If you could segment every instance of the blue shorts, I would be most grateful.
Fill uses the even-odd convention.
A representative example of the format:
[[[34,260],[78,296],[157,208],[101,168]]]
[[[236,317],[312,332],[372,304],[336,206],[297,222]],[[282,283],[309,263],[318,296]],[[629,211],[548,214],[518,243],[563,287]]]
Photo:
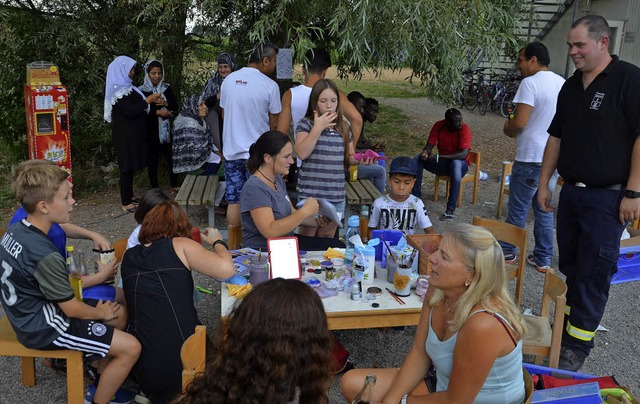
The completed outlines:
[[[243,187],[250,175],[246,167],[247,159],[240,159],[238,160],[225,160],[224,165],[226,181],[226,193],[225,197],[228,204],[239,204],[241,191]]]
[[[116,297],[116,290],[114,286],[101,284],[85,288],[83,288],[83,298],[93,299],[98,300],[109,301],[114,302]]]
[[[344,201],[336,203],[337,202],[330,202],[335,208],[337,213],[340,220],[344,219],[344,215],[346,206],[346,202]]]

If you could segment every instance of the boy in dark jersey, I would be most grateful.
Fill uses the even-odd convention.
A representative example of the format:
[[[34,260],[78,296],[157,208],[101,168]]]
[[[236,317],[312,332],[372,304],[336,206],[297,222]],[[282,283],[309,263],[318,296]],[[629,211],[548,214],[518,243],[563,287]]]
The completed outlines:
[[[18,340],[28,348],[48,350],[69,349],[81,351],[89,362],[98,359],[98,371],[101,376],[95,388],[91,385],[89,395],[85,398],[94,403],[109,403],[116,393],[138,358],[141,348],[137,340],[129,334],[114,328],[112,324],[118,319],[120,306],[117,302],[87,301],[88,304],[74,298],[68,277],[65,261],[46,235],[53,224],[68,222],[75,202],[71,195],[67,172],[49,162],[41,160],[29,160],[18,165],[14,172],[12,189],[28,214],[27,218],[9,227],[0,242],[0,284],[3,307],[16,333]]]

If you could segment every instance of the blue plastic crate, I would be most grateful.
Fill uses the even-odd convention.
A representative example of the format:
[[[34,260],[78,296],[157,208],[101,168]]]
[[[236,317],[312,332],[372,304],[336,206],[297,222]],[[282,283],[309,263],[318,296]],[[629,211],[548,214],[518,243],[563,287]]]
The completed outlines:
[[[597,382],[589,383],[534,391],[531,399],[531,403],[550,404],[560,403],[565,404],[601,404],[602,400],[600,396],[600,390]]]
[[[586,380],[597,377],[593,375],[585,374],[564,370],[537,365],[533,364],[526,363],[522,364],[531,376],[539,374],[548,375],[560,378],[580,380]]]
[[[613,275],[611,283],[612,284],[635,281],[640,280],[640,246],[620,247],[620,256],[618,262],[618,271]]]

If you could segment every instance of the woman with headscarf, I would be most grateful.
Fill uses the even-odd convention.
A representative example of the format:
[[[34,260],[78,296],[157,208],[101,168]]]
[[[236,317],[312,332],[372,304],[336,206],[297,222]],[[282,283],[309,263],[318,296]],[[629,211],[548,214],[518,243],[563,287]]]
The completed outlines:
[[[191,95],[184,99],[182,110],[174,122],[173,143],[172,147],[173,157],[173,171],[176,173],[188,172],[197,170],[201,168],[205,171],[201,174],[207,175],[216,174],[221,160],[221,154],[215,146],[205,118],[207,117],[207,108],[197,95]]]
[[[160,94],[160,98],[157,103],[151,104],[147,122],[148,136],[148,172],[151,188],[159,188],[157,168],[161,154],[168,164],[170,186],[175,189],[178,185],[177,178],[172,169],[171,128],[171,119],[178,108],[177,100],[171,89],[170,85],[164,82],[164,68],[161,62],[155,59],[150,59],[144,66],[145,73],[143,85],[139,87],[145,96],[153,94]]]
[[[134,173],[144,168],[147,163],[147,115],[150,109],[149,105],[157,102],[161,94],[153,94],[145,97],[143,93],[131,83],[135,73],[136,61],[126,56],[118,56],[108,67],[106,79],[104,106],[104,120],[112,124],[112,137],[120,171],[120,189],[122,209],[125,213],[134,213],[136,208],[133,187],[133,181]]]
[[[217,57],[217,69],[215,74],[207,81],[201,97],[203,101],[209,109],[209,113],[207,119],[214,143],[218,149],[222,150],[222,135],[223,121],[219,104],[220,94],[220,88],[224,79],[232,72],[236,69],[235,60],[231,54],[224,52]]]

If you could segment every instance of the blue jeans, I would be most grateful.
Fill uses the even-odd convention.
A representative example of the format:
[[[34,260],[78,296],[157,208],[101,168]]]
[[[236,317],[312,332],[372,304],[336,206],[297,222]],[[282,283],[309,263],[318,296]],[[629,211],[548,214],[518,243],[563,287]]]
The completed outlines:
[[[358,165],[358,179],[370,179],[375,187],[383,194],[384,194],[386,182],[386,170],[383,166],[376,164],[370,165]]]
[[[423,175],[423,169],[437,175],[446,175],[450,177],[450,181],[449,196],[446,209],[453,212],[457,205],[461,182],[461,178],[465,176],[469,167],[466,160],[461,160],[441,159],[437,162],[423,160],[418,153],[414,158],[418,168],[418,172],[412,193],[416,197],[421,198],[421,190]]]
[[[525,227],[530,205],[534,209],[534,236],[535,244],[533,252],[535,261],[538,266],[550,266],[553,255],[554,241],[554,219],[553,212],[544,212],[537,203],[537,197],[538,183],[541,170],[541,163],[531,163],[514,161],[509,188],[508,211],[506,222],[521,228]],[[505,255],[516,254],[516,247],[511,244],[500,242]],[[558,175],[556,171],[548,182],[552,196],[556,186]]]

